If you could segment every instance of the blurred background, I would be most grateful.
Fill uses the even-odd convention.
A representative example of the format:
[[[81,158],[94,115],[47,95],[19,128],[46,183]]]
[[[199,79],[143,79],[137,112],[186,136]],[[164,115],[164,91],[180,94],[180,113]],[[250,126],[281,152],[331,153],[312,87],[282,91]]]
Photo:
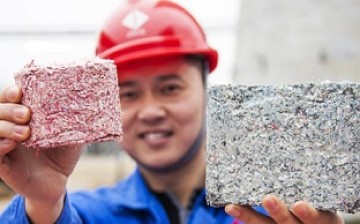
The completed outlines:
[[[173,0],[181,4],[191,12],[205,29],[210,44],[219,51],[220,59],[218,68],[209,78],[209,85],[235,83],[251,85],[258,84],[277,84],[306,82],[327,80],[360,82],[360,0],[300,0],[296,1],[276,0],[269,1],[253,0]],[[46,0],[0,0],[0,89],[14,83],[13,74],[33,59],[42,63],[71,61],[94,56],[98,31],[110,13],[125,0],[61,0],[50,1]],[[113,143],[93,144],[86,152],[69,184],[74,189],[84,187],[94,187],[100,184],[112,183],[132,170],[133,164]],[[359,215],[346,215],[347,223],[360,223]],[[8,195],[6,191],[0,194]]]

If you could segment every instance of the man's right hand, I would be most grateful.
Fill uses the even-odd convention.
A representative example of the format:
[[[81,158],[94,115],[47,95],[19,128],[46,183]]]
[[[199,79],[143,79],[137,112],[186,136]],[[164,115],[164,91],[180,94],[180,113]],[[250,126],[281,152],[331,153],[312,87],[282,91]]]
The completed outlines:
[[[24,141],[29,138],[31,130],[28,125],[31,115],[29,108],[21,104],[22,94],[21,89],[16,86],[4,89],[0,93],[0,176],[3,181],[17,193],[25,197],[26,203],[26,210],[31,220],[36,223],[53,223],[59,215],[62,209],[63,201],[66,190],[66,183],[76,164],[80,157],[82,151],[80,146],[50,149],[39,151],[36,149],[28,149],[21,146],[20,142]]]

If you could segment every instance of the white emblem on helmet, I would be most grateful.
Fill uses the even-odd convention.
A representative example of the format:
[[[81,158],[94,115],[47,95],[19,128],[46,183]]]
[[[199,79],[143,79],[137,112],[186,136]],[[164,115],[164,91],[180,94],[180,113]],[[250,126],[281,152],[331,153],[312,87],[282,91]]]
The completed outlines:
[[[148,15],[138,10],[134,10],[125,16],[125,17],[122,22],[122,24],[130,30],[127,34],[128,37],[132,37],[136,35],[143,35],[146,33],[144,29],[139,29],[148,21],[149,17]]]

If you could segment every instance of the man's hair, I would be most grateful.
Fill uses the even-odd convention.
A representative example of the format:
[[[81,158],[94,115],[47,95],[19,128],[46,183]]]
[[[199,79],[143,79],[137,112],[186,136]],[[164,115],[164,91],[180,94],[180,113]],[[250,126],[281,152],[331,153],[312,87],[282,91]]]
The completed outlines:
[[[202,79],[205,88],[207,80],[207,76],[209,73],[209,68],[208,61],[206,60],[204,56],[200,55],[188,54],[190,55],[185,55],[185,60],[190,63],[194,65],[198,68],[201,73]]]

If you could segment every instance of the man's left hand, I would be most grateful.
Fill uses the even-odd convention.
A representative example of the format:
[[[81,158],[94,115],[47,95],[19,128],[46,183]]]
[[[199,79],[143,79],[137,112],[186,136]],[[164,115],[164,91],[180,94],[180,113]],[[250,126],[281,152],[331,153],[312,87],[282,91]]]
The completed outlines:
[[[247,224],[344,224],[344,220],[342,216],[338,213],[334,212],[330,212],[318,210],[312,207],[309,203],[302,201],[296,202],[289,210],[283,201],[273,195],[266,195],[262,201],[262,205],[268,213],[268,217],[256,212],[256,211],[249,207],[236,205],[232,204],[226,206],[225,210],[228,214],[241,221]]]

